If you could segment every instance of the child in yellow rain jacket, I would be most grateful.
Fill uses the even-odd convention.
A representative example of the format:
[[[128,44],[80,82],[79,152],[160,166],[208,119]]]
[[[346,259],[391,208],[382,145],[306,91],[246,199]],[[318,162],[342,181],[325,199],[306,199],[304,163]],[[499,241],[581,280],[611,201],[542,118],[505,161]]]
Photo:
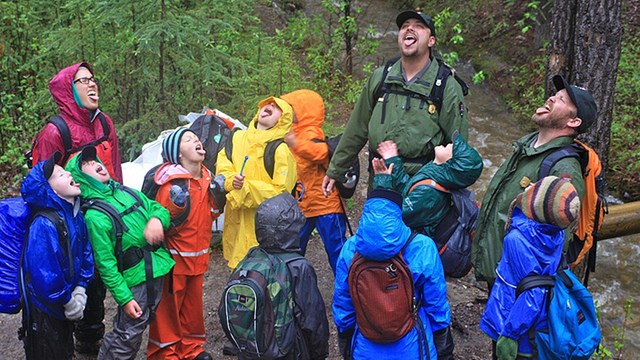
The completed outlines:
[[[217,173],[225,176],[224,188],[227,192],[223,233],[223,255],[232,270],[244,258],[250,248],[258,245],[255,233],[255,214],[258,206],[265,200],[279,194],[292,191],[296,183],[296,162],[289,148],[282,140],[289,131],[293,120],[293,111],[291,106],[280,98],[270,97],[258,103],[258,111],[250,123],[247,130],[236,131],[232,134],[230,151],[221,151],[218,155]],[[272,161],[264,158],[270,154],[264,149],[276,145]],[[273,164],[272,174],[264,165]]]

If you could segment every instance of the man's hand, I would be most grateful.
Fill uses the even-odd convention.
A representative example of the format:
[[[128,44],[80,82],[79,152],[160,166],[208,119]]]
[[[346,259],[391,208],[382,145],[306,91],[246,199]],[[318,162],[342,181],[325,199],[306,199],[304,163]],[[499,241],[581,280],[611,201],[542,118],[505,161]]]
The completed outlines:
[[[387,169],[387,167],[384,160],[379,158],[375,158],[373,159],[372,160],[372,165],[374,172],[374,174],[392,174],[393,169],[394,165],[393,162]]]
[[[379,143],[379,144],[377,148],[377,151],[384,160],[388,159],[395,156],[398,156],[398,149],[396,143],[390,140],[389,140]]]
[[[325,176],[322,183],[322,190],[325,197],[328,197],[332,190],[333,190],[335,182],[335,179],[329,178],[326,174]]]
[[[157,218],[153,217],[148,221],[144,230],[143,235],[148,244],[152,245],[156,245],[161,243],[164,239],[164,230],[161,221]]]
[[[235,175],[233,181],[233,188],[236,189],[240,189],[243,187],[245,176],[243,175],[241,175],[237,174],[239,175]]]
[[[142,310],[136,300],[132,299],[127,303],[123,306],[123,310],[130,318],[135,319],[139,318],[142,314]]]

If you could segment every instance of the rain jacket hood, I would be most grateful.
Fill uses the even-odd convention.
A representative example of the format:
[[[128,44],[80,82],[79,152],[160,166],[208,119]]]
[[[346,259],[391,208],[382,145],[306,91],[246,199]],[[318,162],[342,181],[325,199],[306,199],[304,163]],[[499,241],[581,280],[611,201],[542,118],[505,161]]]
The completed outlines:
[[[356,250],[365,258],[379,261],[389,259],[395,255],[400,251],[411,234],[411,230],[403,223],[399,205],[393,202],[380,198],[374,198],[366,201],[355,237],[356,237]],[[395,208],[394,212],[389,210],[390,207]]]
[[[305,218],[298,206],[297,202],[290,193],[283,193],[266,200],[258,207],[255,218],[255,225],[257,241],[262,248],[271,252],[296,252],[300,250],[300,239],[299,234],[305,222]]]
[[[49,83],[49,88],[53,98],[60,110],[63,118],[68,121],[77,122],[82,122],[91,120],[93,114],[88,110],[81,107],[77,104],[73,94],[73,82],[75,75],[80,67],[84,67],[88,69],[93,76],[94,72],[88,63],[83,62],[72,65],[61,70]]]
[[[285,101],[276,97],[269,97],[259,102],[256,114],[251,121],[246,132],[253,137],[259,138],[263,141],[268,142],[274,140],[283,138],[290,129],[293,123],[293,108]],[[277,123],[271,128],[264,130],[258,130],[257,125],[261,107],[271,102],[274,102],[281,109],[282,114]]]
[[[23,181],[21,189],[21,194],[26,203],[33,209],[50,208],[54,209],[60,212],[67,212],[71,211],[75,214],[79,209],[79,198],[72,204],[65,200],[59,197],[51,187],[47,179],[44,174],[43,166],[45,161],[40,161],[29,173],[29,174]]]
[[[295,142],[289,145],[296,160],[298,179],[305,187],[299,205],[304,215],[309,218],[330,214],[343,213],[338,192],[333,190],[326,198],[322,192],[322,184],[329,162],[329,151],[322,128],[324,122],[325,108],[322,97],[313,90],[302,89],[283,95],[282,99],[288,102],[293,108],[296,120],[291,129],[295,136]]]
[[[82,198],[105,200],[107,198],[111,197],[113,193],[113,189],[119,185],[115,180],[111,179],[106,183],[103,183],[82,171],[81,167],[80,154],[77,154],[70,159],[65,167],[72,175],[75,181],[79,183],[82,190]],[[97,161],[103,164],[101,160],[96,157]]]
[[[287,102],[293,109],[297,121],[292,126],[293,130],[296,132],[303,128],[316,127],[321,127],[324,122],[325,109],[322,97],[317,93],[315,91],[303,89],[304,90],[298,90],[284,95],[280,98]]]

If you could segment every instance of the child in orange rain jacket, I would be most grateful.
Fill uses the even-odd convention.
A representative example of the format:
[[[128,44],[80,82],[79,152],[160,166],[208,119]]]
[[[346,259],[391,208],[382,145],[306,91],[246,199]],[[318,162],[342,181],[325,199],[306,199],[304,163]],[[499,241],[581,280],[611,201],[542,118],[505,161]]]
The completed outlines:
[[[171,279],[166,278],[161,301],[156,313],[156,319],[150,327],[147,355],[148,359],[188,359],[207,360],[213,357],[202,348],[205,342],[205,327],[203,315],[203,279],[209,263],[209,252],[212,223],[219,215],[218,207],[210,191],[211,185],[216,183],[211,173],[203,164],[205,152],[197,135],[186,128],[180,128],[165,138],[162,145],[163,156],[166,161],[156,172],[154,180],[159,187],[156,200],[168,209],[173,220],[178,218],[183,211],[189,210],[186,220],[167,231],[167,246],[176,263]]]
[[[330,264],[335,276],[335,267],[343,244],[346,240],[345,234],[347,221],[338,192],[334,190],[327,198],[323,195],[321,186],[329,161],[329,151],[322,128],[325,111],[322,97],[317,93],[311,90],[302,89],[284,95],[281,97],[293,107],[294,119],[291,130],[285,138],[296,160],[298,180],[303,186],[303,191],[299,206],[307,219],[300,233],[300,245],[303,255],[312,232],[316,227],[323,242]]]

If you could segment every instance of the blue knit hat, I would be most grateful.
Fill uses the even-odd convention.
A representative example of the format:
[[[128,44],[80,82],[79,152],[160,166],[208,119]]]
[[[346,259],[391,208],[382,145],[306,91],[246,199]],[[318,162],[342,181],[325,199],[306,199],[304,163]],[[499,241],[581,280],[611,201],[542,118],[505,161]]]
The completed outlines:
[[[176,164],[180,164],[180,158],[179,160],[180,150],[180,144],[181,138],[185,132],[192,131],[186,128],[180,128],[173,132],[163,139],[162,146],[162,155],[164,160]]]

